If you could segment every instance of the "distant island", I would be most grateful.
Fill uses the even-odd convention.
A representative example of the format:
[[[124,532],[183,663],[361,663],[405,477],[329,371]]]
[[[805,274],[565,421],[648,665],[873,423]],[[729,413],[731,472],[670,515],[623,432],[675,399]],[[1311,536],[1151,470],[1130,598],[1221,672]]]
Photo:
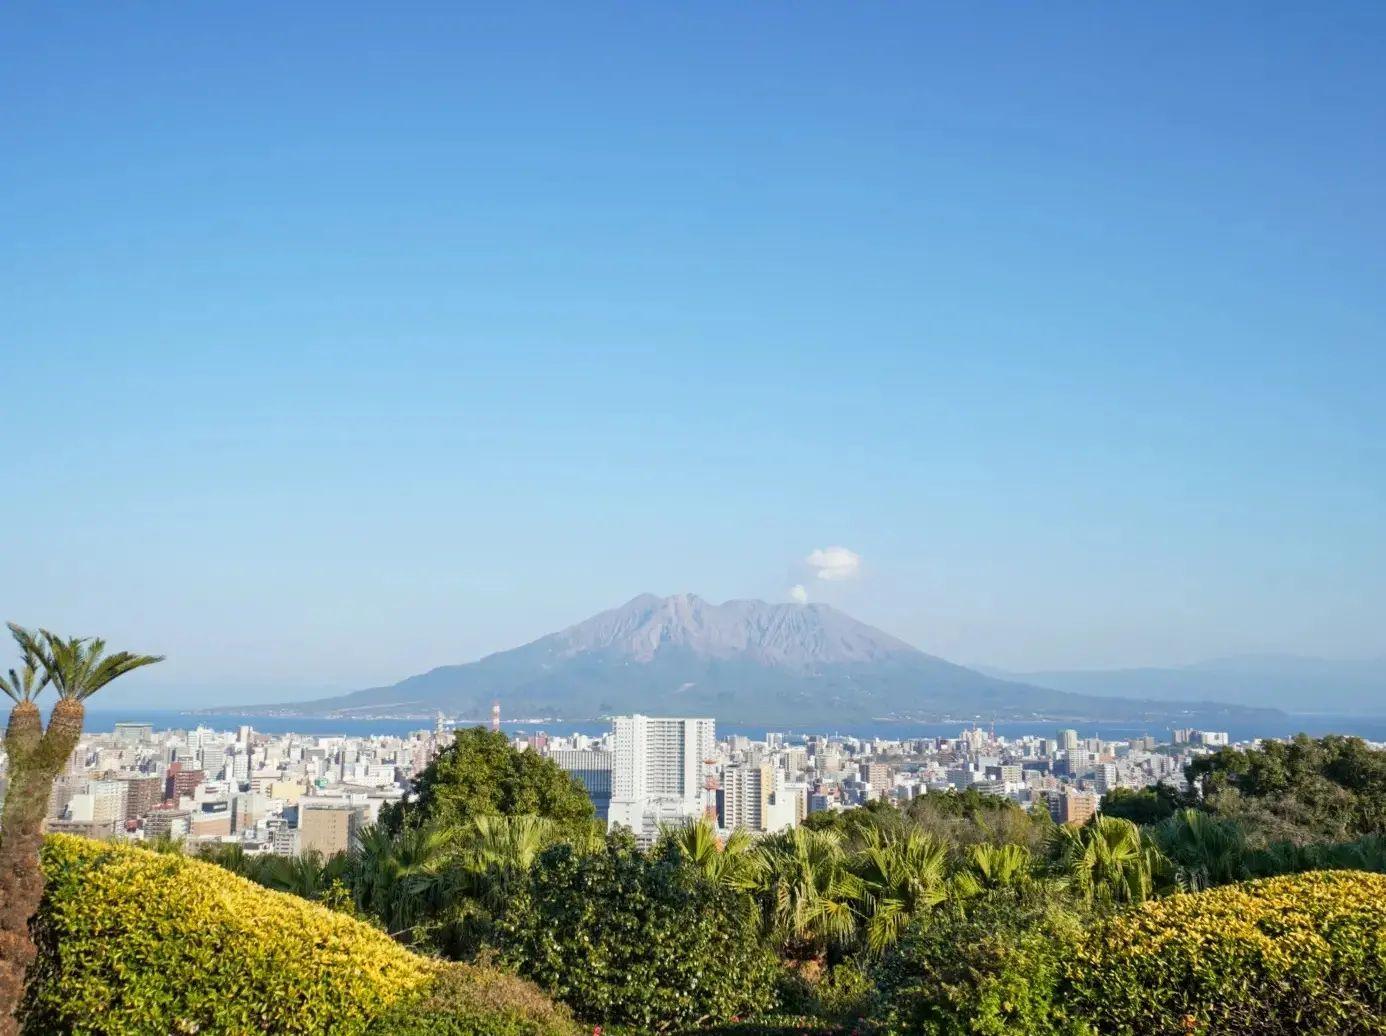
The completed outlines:
[[[1143,723],[1161,725],[1213,724],[1285,717],[1278,709],[1200,700],[1174,702],[1153,697],[1115,697],[1057,689],[983,673],[936,657],[827,605],[735,600],[716,605],[690,593],[664,597],[645,593],[616,608],[519,647],[464,664],[439,667],[391,685],[308,702],[206,709],[206,714],[431,719],[440,711],[451,717],[487,717],[494,700],[503,700],[507,716],[541,717],[550,721],[590,721],[629,711],[714,715],[726,722],[804,723],[1001,721]]]

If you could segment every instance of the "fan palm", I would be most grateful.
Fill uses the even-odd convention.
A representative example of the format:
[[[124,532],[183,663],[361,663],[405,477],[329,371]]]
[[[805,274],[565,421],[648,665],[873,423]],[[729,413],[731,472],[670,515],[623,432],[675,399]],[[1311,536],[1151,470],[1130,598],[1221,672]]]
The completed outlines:
[[[552,840],[555,834],[554,822],[546,818],[528,815],[514,816],[492,815],[472,818],[460,831],[459,869],[461,880],[461,891],[489,911],[499,910],[509,897],[516,882],[528,872],[535,858]]]
[[[749,892],[759,887],[763,868],[763,858],[755,852],[755,841],[745,829],[734,830],[723,841],[710,819],[699,818],[691,823],[667,827],[662,833],[662,842],[676,851],[680,858],[711,883],[740,892]]]
[[[853,905],[861,895],[861,880],[849,870],[847,857],[836,832],[799,828],[767,840],[759,847],[764,875],[762,890],[765,912],[765,925],[772,937],[790,954],[823,958],[831,948],[849,946],[856,934],[858,916]]]
[[[28,925],[42,898],[43,878],[39,863],[42,819],[54,780],[79,743],[84,717],[84,700],[121,675],[161,660],[157,657],[122,652],[106,655],[104,641],[98,639],[60,638],[45,630],[33,632],[10,622],[9,628],[21,651],[21,670],[12,670],[1,688],[15,702],[7,729],[6,748],[11,751],[9,783],[0,830],[0,1036],[19,1031],[14,1015],[23,995],[25,974],[36,953]],[[39,734],[40,720],[34,698],[50,682],[59,695],[45,732]]]
[[[349,869],[356,902],[359,909],[378,918],[392,934],[403,936],[429,911],[436,908],[448,888],[447,862],[452,846],[447,830],[433,827],[406,828],[395,834],[377,824],[365,827],[358,834],[349,859]]]
[[[903,835],[886,836],[874,830],[865,833],[865,844],[853,859],[853,869],[860,882],[858,897],[866,919],[865,930],[867,949],[878,954],[895,943],[911,921],[923,916],[948,898],[947,879],[948,850],[946,845],[926,833],[914,829]]]
[[[953,883],[956,893],[963,898],[971,898],[987,892],[1002,890],[1018,890],[1032,882],[1031,868],[1032,858],[1030,851],[1024,846],[1012,843],[999,845],[980,843],[969,848],[964,855],[963,868],[955,875]]]
[[[1100,816],[1081,828],[1066,826],[1057,828],[1051,838],[1050,850],[1061,872],[1089,904],[1106,906],[1144,902],[1153,895],[1155,882],[1168,863],[1156,845],[1132,822],[1123,818]]]
[[[1183,809],[1159,824],[1155,831],[1156,840],[1175,867],[1174,880],[1179,887],[1187,891],[1200,891],[1214,885],[1232,882],[1247,876],[1247,846],[1240,826],[1232,821],[1219,819],[1199,810]]]

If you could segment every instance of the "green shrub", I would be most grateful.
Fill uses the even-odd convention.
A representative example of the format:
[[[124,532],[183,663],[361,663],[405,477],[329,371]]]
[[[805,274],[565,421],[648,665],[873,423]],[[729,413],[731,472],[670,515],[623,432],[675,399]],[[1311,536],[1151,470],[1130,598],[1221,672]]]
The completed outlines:
[[[768,1016],[763,1018],[722,1024],[681,1031],[678,1036],[850,1036],[853,1030],[843,1028],[819,1018],[811,1016]]]
[[[479,974],[460,981],[437,962],[413,954],[373,928],[297,897],[266,890],[209,863],[68,836],[50,836],[42,854],[48,883],[36,930],[42,956],[31,972],[24,1031],[45,1036],[55,1033],[161,1036],[190,1033],[332,1033],[336,1036],[356,1036],[398,1004],[426,1000],[434,988],[445,998],[460,999],[475,990],[477,1019],[489,1014],[511,1028],[460,1029],[456,1032],[545,1033],[561,1031],[553,1028],[514,1028],[511,1018],[548,1015],[532,1009],[538,992]]]
[[[965,913],[951,917],[943,914],[912,926],[880,964],[881,1005],[874,1017],[879,1032],[913,1036],[950,1036],[964,1033],[991,1036],[1052,1036],[1057,1033],[1083,1032],[1081,1025],[1071,1024],[1057,999],[1068,951],[1080,934],[1076,917],[1055,907],[1028,904],[1002,892],[975,901]]]
[[[1322,1036],[1386,1032],[1386,877],[1354,871],[1320,872],[1250,882],[1158,900],[1107,921],[1081,943],[1067,967],[1067,1001],[1072,1012],[1089,1020],[1097,1031],[1142,1034],[1181,1032],[1226,1036]]]
[[[450,964],[441,970],[435,982],[420,992],[403,997],[376,1019],[370,1030],[371,1036],[566,1036],[575,1030],[567,1010],[557,1006],[529,982],[490,968],[463,964]]]
[[[582,855],[566,844],[553,847],[538,857],[519,893],[511,899],[495,930],[502,956],[582,1018],[595,1023],[629,1026],[644,1032],[703,1020],[721,1021],[753,1015],[773,1007],[776,962],[760,941],[744,897],[713,885],[673,858],[651,858],[637,851],[629,836],[616,835],[599,852]]]

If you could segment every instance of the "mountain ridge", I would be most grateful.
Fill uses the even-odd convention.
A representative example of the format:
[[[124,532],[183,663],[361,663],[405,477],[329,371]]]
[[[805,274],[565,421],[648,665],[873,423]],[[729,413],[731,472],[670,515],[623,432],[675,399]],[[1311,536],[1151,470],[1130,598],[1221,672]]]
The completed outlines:
[[[714,605],[691,593],[661,597],[647,593],[534,641],[463,664],[440,666],[392,684],[319,700],[266,707],[278,715],[430,716],[437,711],[476,718],[485,715],[497,697],[508,716],[553,720],[591,720],[629,711],[698,713],[744,722],[836,722],[872,719],[947,720],[972,718],[1137,721],[1164,720],[1190,709],[1155,703],[1083,695],[991,677],[932,655],[828,605],[735,600]],[[1183,703],[1216,714],[1226,708],[1215,703]],[[1243,716],[1265,710],[1234,709]]]

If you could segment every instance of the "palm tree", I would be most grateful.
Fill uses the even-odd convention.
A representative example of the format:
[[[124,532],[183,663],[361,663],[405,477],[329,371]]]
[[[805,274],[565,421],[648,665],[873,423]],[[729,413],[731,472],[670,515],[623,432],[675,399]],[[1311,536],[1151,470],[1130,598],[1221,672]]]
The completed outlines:
[[[319,850],[308,850],[296,856],[261,856],[246,875],[266,887],[310,900],[320,900],[347,871],[345,854],[338,853],[326,858]]]
[[[923,916],[948,898],[947,879],[948,847],[923,831],[912,830],[903,835],[885,836],[875,829],[864,833],[865,844],[853,859],[853,869],[860,881],[859,898],[866,919],[865,932],[868,951],[879,953],[895,943],[911,921]]]
[[[1032,855],[1026,846],[1012,843],[998,845],[981,843],[971,847],[964,855],[963,868],[955,875],[953,883],[956,894],[963,898],[971,898],[987,892],[1022,889],[1032,882]]]
[[[710,819],[699,818],[693,822],[666,827],[661,834],[661,845],[670,849],[709,882],[739,892],[750,892],[760,886],[764,858],[755,852],[755,841],[745,829],[735,829],[723,841]]]
[[[557,832],[554,822],[547,818],[529,815],[512,816],[491,815],[474,817],[461,830],[457,873],[459,891],[491,915],[501,909],[512,893],[517,882],[526,875],[538,854],[552,842]]]
[[[1123,818],[1100,816],[1080,828],[1065,826],[1057,828],[1051,838],[1050,850],[1058,868],[1088,903],[1105,906],[1143,902],[1153,894],[1156,880],[1168,866],[1168,861],[1151,839],[1132,822]]]
[[[1247,876],[1247,846],[1242,830],[1234,821],[1218,819],[1202,811],[1189,808],[1175,813],[1156,827],[1154,837],[1175,867],[1174,880],[1179,887],[1187,891],[1200,891],[1214,885],[1232,882]]]
[[[858,918],[853,905],[861,897],[861,880],[851,872],[839,835],[831,831],[818,831],[802,827],[765,840],[758,850],[762,857],[763,882],[760,894],[764,902],[765,926],[773,939],[791,956],[822,961],[831,949],[849,946],[856,936]]]
[[[8,676],[0,674],[0,690],[14,701],[5,737],[5,745],[11,773],[17,765],[23,767],[32,755],[42,735],[41,719],[36,702],[37,697],[50,681],[47,672],[43,670],[36,654],[26,646],[20,636],[23,631],[11,625],[11,629],[21,646],[22,660],[20,669],[9,668]]]
[[[10,751],[10,781],[0,828],[0,1036],[18,1033],[15,1015],[23,996],[25,974],[36,953],[28,925],[42,898],[43,880],[39,857],[42,820],[54,780],[79,743],[84,717],[84,700],[121,675],[163,659],[124,652],[106,655],[103,639],[60,638],[44,629],[34,633],[10,622],[9,628],[21,651],[22,671],[11,671],[2,688],[15,703],[7,728],[6,747]],[[50,682],[60,697],[41,737],[35,696]]]
[[[395,835],[379,823],[363,828],[358,834],[350,855],[348,869],[357,907],[380,920],[392,935],[405,936],[423,914],[437,905],[447,885],[446,865],[451,845],[448,831],[431,827],[405,828]]]

